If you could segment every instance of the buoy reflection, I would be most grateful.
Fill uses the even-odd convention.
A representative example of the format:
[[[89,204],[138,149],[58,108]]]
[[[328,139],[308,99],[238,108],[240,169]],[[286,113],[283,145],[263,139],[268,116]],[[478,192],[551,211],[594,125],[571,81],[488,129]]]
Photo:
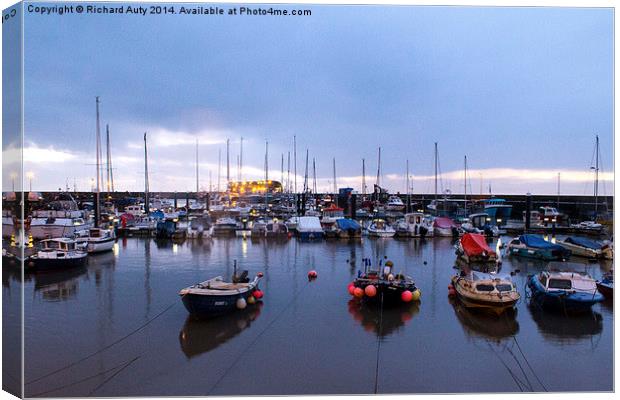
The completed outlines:
[[[369,306],[356,299],[351,299],[348,303],[348,308],[349,312],[353,317],[367,332],[371,332],[380,337],[386,337],[398,331],[406,324],[413,319],[414,316],[419,313],[420,302],[413,302],[394,307],[384,307],[382,316],[380,306]]]

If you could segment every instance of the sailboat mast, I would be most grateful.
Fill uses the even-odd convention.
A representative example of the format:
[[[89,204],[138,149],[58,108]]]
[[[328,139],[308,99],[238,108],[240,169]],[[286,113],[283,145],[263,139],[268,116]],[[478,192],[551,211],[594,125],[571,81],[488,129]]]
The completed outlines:
[[[100,125],[99,102],[99,98],[97,95],[96,100],[96,192],[99,193],[100,191],[100,133]]]
[[[596,154],[595,175],[594,193],[595,201],[595,217],[597,216],[598,210],[598,195],[599,173],[599,138],[597,134],[596,136],[596,150],[595,148]]]
[[[336,196],[337,192],[336,174],[336,167],[335,156],[333,159],[333,182],[334,196]]]
[[[281,153],[281,184],[284,185],[284,155],[285,154]]]
[[[218,161],[217,180],[217,191],[219,194],[220,190],[220,186],[221,170],[221,149],[222,148],[218,149]]]
[[[110,149],[109,126],[110,125],[106,124],[106,183],[107,195],[109,198],[111,187],[111,180]]]
[[[240,168],[239,179],[241,181],[243,181],[243,137],[241,137],[240,140],[240,153],[239,160],[240,158],[239,164]]]
[[[434,195],[436,201],[438,198],[438,153],[437,142],[435,142],[434,145],[435,150],[434,153]]]
[[[381,161],[381,147],[379,147],[378,152],[378,167],[377,172],[376,185],[380,188],[381,183],[380,180]]]
[[[316,167],[315,158],[313,158],[313,192],[316,196],[317,191],[316,182]]]
[[[464,159],[464,206],[466,217],[467,215],[467,157],[465,154]]]
[[[227,164],[226,168],[227,172],[226,179],[227,177],[227,187],[226,191],[228,191],[229,186],[230,182],[230,166],[229,153],[230,141],[231,140],[227,139],[226,144],[226,160]]]
[[[306,157],[305,170],[304,177],[304,181],[303,192],[304,194],[308,192],[308,154],[309,156],[308,149],[307,148]]]
[[[362,162],[362,199],[365,200],[366,196],[366,186],[365,167],[365,160],[363,157]]]
[[[266,139],[265,161],[265,181],[268,181],[268,142]]]
[[[287,153],[287,174],[286,187],[287,193],[290,193],[290,152],[289,150]]]
[[[145,169],[145,211],[147,215],[150,210],[149,199],[149,186],[148,163],[147,140],[147,132],[145,132],[144,135],[144,151],[145,159],[144,157],[145,166],[144,171]]]
[[[409,171],[409,161],[407,158],[406,163],[406,211],[409,212],[410,200]]]
[[[296,148],[296,135],[294,135],[294,193],[297,194],[297,172],[296,165],[297,167]]]

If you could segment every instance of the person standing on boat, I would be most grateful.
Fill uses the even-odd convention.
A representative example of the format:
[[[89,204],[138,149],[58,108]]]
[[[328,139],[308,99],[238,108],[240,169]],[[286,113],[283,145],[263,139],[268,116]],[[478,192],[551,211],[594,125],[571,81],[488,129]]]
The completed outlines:
[[[393,265],[393,262],[389,260],[387,261],[386,262],[383,270],[383,274],[386,279],[391,273]]]

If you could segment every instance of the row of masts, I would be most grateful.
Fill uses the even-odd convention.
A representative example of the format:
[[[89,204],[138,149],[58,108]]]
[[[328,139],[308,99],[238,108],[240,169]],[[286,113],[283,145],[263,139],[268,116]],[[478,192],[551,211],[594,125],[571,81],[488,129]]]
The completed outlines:
[[[96,186],[97,202],[104,181],[102,164],[99,98],[97,95],[96,100]],[[296,135],[293,135],[293,169],[294,181],[292,185],[290,180],[291,164],[290,150],[287,154],[287,167],[286,192],[297,193],[297,156]],[[109,125],[106,123],[106,193],[114,192],[114,181],[110,143],[110,136]],[[598,213],[598,202],[599,154],[600,150],[598,134],[596,135],[595,154],[595,166],[591,167],[595,173],[594,191],[595,205],[595,214]],[[312,191],[308,185],[308,170],[309,152],[306,148],[306,159],[303,191],[317,193],[316,172],[316,159],[312,158],[312,170],[313,180]],[[149,204],[149,182],[147,132],[144,132],[144,156],[145,204]],[[439,155],[437,142],[434,142],[434,199],[438,200]],[[243,137],[241,137],[239,154],[237,158],[237,181],[243,181]],[[199,141],[196,137],[195,164],[196,192],[200,192],[199,157]],[[230,183],[230,139],[226,139],[226,173],[227,183]],[[362,159],[362,198],[366,199],[367,193],[365,159]],[[467,156],[464,156],[464,207],[467,212]],[[376,181],[376,187],[381,191],[381,147],[378,147],[378,163]],[[266,139],[264,165],[265,181],[269,181],[269,166],[268,161],[269,143]],[[407,158],[406,163],[406,194],[408,199],[413,189],[410,184],[409,163]],[[338,190],[337,186],[336,161],[335,156],[332,161],[333,171],[333,194],[337,194]],[[218,172],[217,183],[218,193],[220,190],[221,164],[221,149],[218,149]],[[561,176],[558,172],[557,181],[557,203],[559,209],[560,195],[560,182]],[[281,156],[281,183],[284,184],[284,152]],[[99,207],[96,207],[96,217],[99,221]],[[211,176],[210,177],[210,191],[212,191]],[[489,193],[491,189],[489,184]]]

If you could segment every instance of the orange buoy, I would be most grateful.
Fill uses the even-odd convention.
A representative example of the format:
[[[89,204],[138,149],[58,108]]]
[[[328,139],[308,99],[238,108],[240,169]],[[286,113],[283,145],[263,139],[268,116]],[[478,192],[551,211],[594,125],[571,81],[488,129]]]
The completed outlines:
[[[362,298],[364,295],[364,290],[358,287],[356,287],[353,292],[354,296],[358,298]]]
[[[402,301],[405,302],[411,302],[413,297],[412,291],[406,290],[402,292],[401,297]]]
[[[315,270],[312,270],[308,272],[308,277],[309,279],[313,279],[317,278],[318,274]]]
[[[350,295],[354,295],[354,292],[355,288],[354,284],[350,283],[348,287],[348,291]]]
[[[263,293],[262,291],[257,289],[252,294],[255,299],[261,299],[263,297]]]
[[[369,285],[365,287],[364,291],[365,295],[369,297],[373,297],[377,294],[377,290],[375,286],[373,285]]]
[[[448,292],[449,296],[455,296],[456,294],[456,290],[454,288],[450,288]]]

